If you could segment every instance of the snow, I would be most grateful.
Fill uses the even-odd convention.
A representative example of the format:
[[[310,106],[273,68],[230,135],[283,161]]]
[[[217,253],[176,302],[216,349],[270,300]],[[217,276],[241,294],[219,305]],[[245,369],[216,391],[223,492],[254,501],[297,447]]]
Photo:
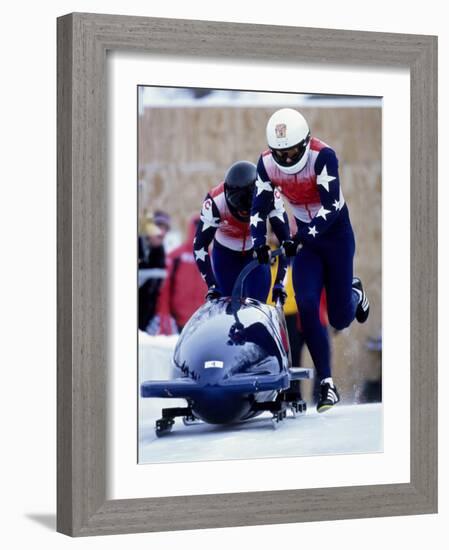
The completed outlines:
[[[226,426],[209,425],[204,423],[185,427],[181,418],[177,418],[171,432],[159,438],[154,433],[155,420],[161,417],[162,407],[185,406],[183,399],[141,399],[140,408],[139,463],[183,462],[217,460],[306,456],[381,452],[383,447],[382,426],[382,404],[345,405],[339,404],[329,411],[319,414],[310,406],[305,414],[294,416],[290,415],[274,430],[271,420],[271,415],[267,413],[243,423]]]

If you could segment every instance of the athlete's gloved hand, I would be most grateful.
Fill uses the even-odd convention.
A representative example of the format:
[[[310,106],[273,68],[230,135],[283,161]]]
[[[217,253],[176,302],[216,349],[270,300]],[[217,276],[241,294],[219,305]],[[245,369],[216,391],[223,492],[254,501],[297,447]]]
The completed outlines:
[[[279,301],[282,305],[284,305],[287,297],[287,294],[282,284],[277,284],[273,286],[272,295],[272,300],[275,304]]]
[[[207,295],[206,293],[205,299],[208,301],[214,300],[222,297],[222,292],[215,286],[217,285],[211,285],[208,290]]]
[[[287,240],[283,241],[282,246],[283,249],[286,257],[292,257],[296,255],[299,250],[302,246],[301,244],[296,241],[292,239]]]
[[[260,264],[266,264],[270,262],[270,248],[269,246],[265,244],[255,248],[255,252],[257,259]]]

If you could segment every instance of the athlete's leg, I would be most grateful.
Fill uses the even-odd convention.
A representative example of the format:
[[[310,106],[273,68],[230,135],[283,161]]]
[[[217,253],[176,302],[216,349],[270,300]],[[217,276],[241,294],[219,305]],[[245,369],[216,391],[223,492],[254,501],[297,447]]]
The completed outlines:
[[[290,345],[290,349],[292,361],[292,366],[298,367],[302,366],[301,357],[302,353],[302,349],[304,345],[304,337],[302,332],[299,328],[298,317],[298,313],[294,313],[285,316],[286,322]]]
[[[304,246],[293,260],[293,269],[292,274],[296,300],[298,307],[303,335],[318,374],[320,380],[331,376],[330,365],[330,347],[327,330],[320,321],[320,302],[323,285],[323,267],[321,257],[310,247]]]
[[[330,324],[337,330],[341,330],[349,326],[354,319],[359,297],[352,287],[353,271],[353,261],[355,249],[354,235],[352,229],[349,224],[346,230],[331,236],[321,244],[321,249],[324,265],[324,279],[326,291],[328,314]]]
[[[244,296],[252,298],[265,303],[267,301],[271,284],[271,270],[269,264],[258,265],[248,276],[245,282],[244,289]],[[252,256],[248,255],[245,265],[251,261],[252,261]]]
[[[214,242],[212,254],[212,266],[219,290],[222,292],[223,296],[231,296],[233,287],[236,280],[243,267],[243,264],[241,255],[238,251],[234,251]]]

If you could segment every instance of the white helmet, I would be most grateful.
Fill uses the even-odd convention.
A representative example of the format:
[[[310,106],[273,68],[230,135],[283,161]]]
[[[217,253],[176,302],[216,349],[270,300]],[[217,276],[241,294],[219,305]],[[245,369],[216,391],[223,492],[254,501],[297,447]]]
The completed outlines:
[[[296,110],[289,108],[284,108],[275,112],[271,117],[268,122],[266,130],[268,144],[273,155],[273,159],[281,171],[288,174],[298,173],[303,169],[307,162],[310,146],[310,129],[304,117]]]

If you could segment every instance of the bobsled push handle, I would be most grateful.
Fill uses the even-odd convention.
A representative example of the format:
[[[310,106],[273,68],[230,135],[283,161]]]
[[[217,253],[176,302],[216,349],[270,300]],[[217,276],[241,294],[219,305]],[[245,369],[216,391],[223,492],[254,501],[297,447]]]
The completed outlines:
[[[239,309],[243,291],[243,286],[245,281],[247,277],[254,269],[260,265],[257,259],[254,259],[245,266],[240,273],[235,282],[234,286],[232,290],[231,301],[232,310],[235,312]],[[280,248],[270,251],[270,258],[274,258],[278,256],[281,256],[284,252],[283,248]]]

